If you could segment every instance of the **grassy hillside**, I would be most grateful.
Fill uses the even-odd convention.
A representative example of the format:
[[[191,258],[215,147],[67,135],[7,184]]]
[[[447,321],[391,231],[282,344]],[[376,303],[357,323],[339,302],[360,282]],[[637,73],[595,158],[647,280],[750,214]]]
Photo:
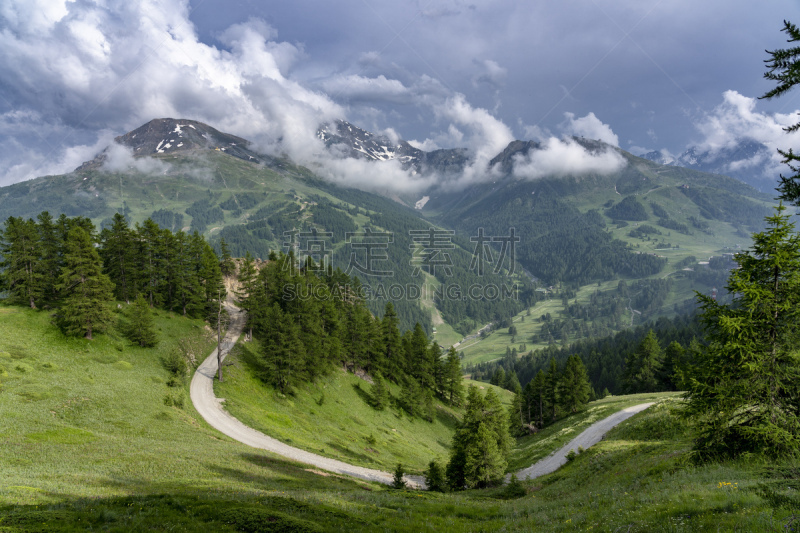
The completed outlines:
[[[463,410],[435,402],[435,416],[432,423],[418,417],[411,417],[395,404],[379,412],[369,405],[370,383],[354,375],[338,369],[312,383],[298,387],[293,396],[284,396],[258,379],[250,363],[259,346],[255,341],[238,344],[226,362],[226,379],[221,383],[215,382],[216,397],[225,398],[225,409],[242,422],[286,443],[319,454],[362,466],[390,471],[400,462],[413,473],[421,473],[431,460],[447,462],[452,437]],[[507,406],[511,402],[511,392],[480,382],[477,387],[494,389]],[[389,389],[393,398],[400,398],[400,387],[390,382]]]
[[[48,314],[0,305],[0,507],[0,532],[59,531],[365,531],[452,532],[475,531],[785,531],[799,506],[797,463],[752,460],[695,467],[685,458],[692,434],[676,414],[677,401],[635,416],[558,472],[525,484],[526,495],[514,498],[502,489],[436,494],[398,491],[334,475],[317,475],[305,467],[233,442],[207,426],[188,403],[182,409],[164,406],[167,374],[158,360],[177,339],[202,333],[203,324],[159,313],[162,344],[157,350],[137,349],[110,333],[91,341],[64,338],[50,323]],[[204,340],[197,350],[210,348]]]

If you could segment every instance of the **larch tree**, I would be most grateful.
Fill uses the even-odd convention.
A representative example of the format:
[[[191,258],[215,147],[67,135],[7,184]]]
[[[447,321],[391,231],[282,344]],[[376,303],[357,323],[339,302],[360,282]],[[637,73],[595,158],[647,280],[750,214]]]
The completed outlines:
[[[687,393],[687,411],[699,427],[694,449],[702,456],[736,456],[742,453],[755,452],[775,456],[795,454],[800,448],[800,338],[797,325],[800,320],[800,241],[781,204],[775,215],[767,217],[768,227],[762,232],[754,234],[752,249],[733,257],[739,268],[732,270],[726,289],[735,297],[730,305],[724,305],[709,297],[698,293],[708,345],[700,350]]]
[[[761,99],[770,99],[782,96],[800,83],[800,47],[768,51],[770,58],[765,61],[767,70],[764,75],[766,79],[777,82],[777,86],[763,95]],[[787,164],[793,174],[788,177],[781,175],[779,187],[777,189],[780,194],[780,199],[791,203],[796,206],[800,206],[800,155],[791,148],[787,150],[777,150],[783,158],[783,163]],[[783,30],[788,36],[787,42],[791,43],[800,41],[800,28],[785,20]],[[784,131],[791,133],[800,130],[800,122],[784,128]]]

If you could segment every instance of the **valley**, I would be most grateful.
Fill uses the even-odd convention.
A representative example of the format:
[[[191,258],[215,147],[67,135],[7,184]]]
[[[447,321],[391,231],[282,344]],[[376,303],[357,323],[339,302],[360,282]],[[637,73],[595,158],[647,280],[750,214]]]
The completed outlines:
[[[498,179],[459,189],[433,186],[420,198],[337,186],[294,162],[250,151],[249,142],[194,121],[159,119],[117,139],[149,153],[113,169],[114,147],[72,172],[0,188],[0,214],[6,222],[7,257],[17,258],[12,229],[30,227],[63,265],[77,235],[83,234],[117,288],[107,329],[90,340],[70,337],[64,325],[63,285],[48,282],[33,310],[0,302],[3,336],[0,340],[0,458],[6,482],[0,488],[0,531],[158,528],[162,529],[258,531],[267,526],[289,531],[470,531],[507,529],[560,531],[584,529],[692,530],[744,524],[755,532],[794,520],[782,501],[794,501],[790,487],[766,480],[794,467],[790,458],[768,465],[748,459],[697,465],[689,459],[697,429],[682,416],[684,392],[673,392],[684,367],[666,368],[654,392],[625,394],[632,380],[618,355],[569,352],[625,334],[658,325],[675,330],[686,349],[695,330],[685,317],[697,308],[694,290],[729,303],[723,288],[734,265],[732,254],[751,247],[751,233],[761,230],[774,200],[731,178],[652,163],[596,141],[572,140],[592,153],[613,152],[626,163],[614,173],[522,179],[512,171],[519,158],[534,158],[538,145],[515,141],[491,163]],[[211,427],[191,402],[190,376],[216,345],[217,322],[228,328],[222,304],[226,298],[249,311],[246,327],[254,329],[255,339],[230,340],[220,382],[209,377],[223,413],[295,450],[288,457],[237,442]],[[562,467],[531,480],[501,480],[554,454],[591,425],[628,408],[654,404],[625,421],[590,448],[573,450]],[[131,313],[123,287],[148,294],[157,347],[130,344]],[[404,147],[403,163],[423,174],[468,164],[467,153],[429,153]],[[449,492],[396,490],[386,487],[395,468],[416,484],[432,480],[433,463],[446,472]],[[360,135],[325,137],[329,145],[357,141],[356,153],[392,161],[383,140],[372,146],[362,129]],[[49,227],[41,211],[66,214]],[[382,472],[351,478],[351,466]],[[19,278],[10,278],[9,292],[19,301]],[[306,451],[322,458],[316,467],[303,463]],[[550,363],[546,382],[533,383]],[[227,315],[246,320],[233,307]],[[508,377],[494,381],[502,366]]]

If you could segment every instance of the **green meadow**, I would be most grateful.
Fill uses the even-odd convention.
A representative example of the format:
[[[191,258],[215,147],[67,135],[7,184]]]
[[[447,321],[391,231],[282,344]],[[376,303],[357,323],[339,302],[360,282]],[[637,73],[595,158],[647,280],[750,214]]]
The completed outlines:
[[[796,460],[768,461],[752,457],[733,462],[698,465],[691,461],[692,429],[680,415],[681,400],[673,395],[656,395],[659,404],[629,419],[555,473],[523,483],[521,489],[498,488],[445,494],[396,490],[327,473],[236,443],[206,425],[188,402],[188,383],[168,388],[169,375],[159,360],[180,343],[201,358],[214,346],[203,323],[158,311],[159,347],[149,350],[132,346],[112,330],[92,341],[64,337],[51,323],[49,312],[0,306],[0,532],[59,531],[349,531],[461,532],[466,531],[614,531],[646,532],[717,531],[788,531],[798,526],[800,464]],[[596,417],[651,398],[619,396],[588,404],[585,410],[536,435],[520,440],[511,460],[514,468],[528,466],[534,459],[553,450]],[[316,409],[315,419],[336,418],[337,398],[351,401],[339,415],[342,426],[361,431],[348,416],[367,417],[367,411],[353,406],[360,395],[351,376],[339,375],[295,395],[294,409]],[[240,387],[243,400],[254,390],[242,363],[225,366],[228,401],[235,400],[232,390]],[[321,406],[313,402],[324,389],[326,397]],[[423,455],[421,443],[408,453]],[[271,395],[263,390],[253,403]],[[387,463],[396,451],[385,449]],[[395,419],[412,425],[430,423]],[[391,408],[382,417],[397,417]],[[173,404],[182,396],[183,408]],[[384,435],[376,424],[374,435]]]

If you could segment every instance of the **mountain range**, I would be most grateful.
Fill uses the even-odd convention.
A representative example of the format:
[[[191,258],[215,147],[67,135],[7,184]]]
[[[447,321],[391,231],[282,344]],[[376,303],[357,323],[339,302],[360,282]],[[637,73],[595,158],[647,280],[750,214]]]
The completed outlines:
[[[763,192],[772,192],[777,184],[777,175],[773,175],[774,171],[773,150],[763,143],[750,139],[744,139],[731,146],[727,146],[714,150],[691,146],[678,157],[673,157],[666,155],[660,151],[653,151],[643,154],[641,157],[659,164],[684,167],[705,172],[730,176],[750,185]]]
[[[727,270],[697,265],[749,245],[749,233],[762,227],[773,198],[734,178],[650,161],[593,139],[573,138],[568,142],[587,154],[612,154],[620,164],[612,170],[547,174],[535,179],[521,178],[514,170],[519,161],[531,161],[547,147],[533,141],[513,141],[482,169],[475,169],[475,156],[465,149],[423,151],[404,141],[376,135],[343,121],[321,127],[318,134],[334,157],[365,159],[374,164],[377,177],[383,164],[396,158],[409,173],[453,177],[469,167],[480,175],[463,187],[445,186],[434,179],[428,189],[412,194],[387,196],[334,184],[288,158],[259,154],[247,140],[193,120],[164,118],[152,121],[116,139],[116,144],[68,174],[42,177],[0,188],[0,221],[10,216],[35,217],[40,211],[90,218],[103,227],[114,213],[121,212],[134,224],[149,217],[167,229],[202,232],[218,249],[223,238],[234,255],[249,253],[264,258],[273,250],[287,250],[296,235],[324,230],[334,267],[355,267],[352,235],[370,229],[391,235],[386,255],[392,276],[363,274],[362,281],[374,290],[396,287],[398,299],[379,294],[370,307],[379,315],[386,301],[393,300],[405,328],[418,321],[427,327],[467,334],[489,321],[498,322],[543,299],[558,294],[565,302],[579,294],[615,289],[620,281],[636,286],[634,294],[649,295],[637,309],[641,320],[693,305],[693,289],[705,292],[724,285]],[[442,287],[503,286],[513,284],[519,288],[515,298],[499,299],[444,295]],[[407,291],[427,285],[433,288],[425,296],[409,299]],[[620,317],[603,326],[614,330],[624,326]],[[441,236],[438,245],[424,237],[424,232]],[[486,268],[480,272],[475,265],[486,258]],[[127,156],[119,159],[118,146],[125,147]],[[444,263],[426,263],[435,257]]]

